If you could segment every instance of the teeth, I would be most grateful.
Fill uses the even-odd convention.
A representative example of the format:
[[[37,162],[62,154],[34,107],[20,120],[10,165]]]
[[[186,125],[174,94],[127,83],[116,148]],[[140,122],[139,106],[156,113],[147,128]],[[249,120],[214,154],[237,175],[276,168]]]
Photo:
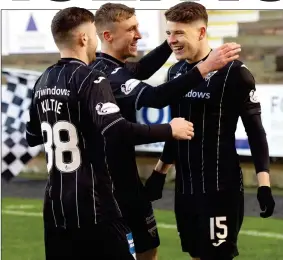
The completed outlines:
[[[184,48],[182,47],[175,47],[172,49],[176,50],[180,50]]]

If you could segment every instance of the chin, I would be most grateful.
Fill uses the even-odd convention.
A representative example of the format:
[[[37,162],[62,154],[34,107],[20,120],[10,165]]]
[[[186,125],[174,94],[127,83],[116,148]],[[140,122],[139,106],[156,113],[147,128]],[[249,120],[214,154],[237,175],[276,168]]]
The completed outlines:
[[[138,56],[138,52],[136,51],[131,51],[130,53],[129,51],[129,56],[132,57],[137,57]]]
[[[181,60],[185,60],[186,59],[186,55],[184,54],[175,54],[175,58],[179,61]]]

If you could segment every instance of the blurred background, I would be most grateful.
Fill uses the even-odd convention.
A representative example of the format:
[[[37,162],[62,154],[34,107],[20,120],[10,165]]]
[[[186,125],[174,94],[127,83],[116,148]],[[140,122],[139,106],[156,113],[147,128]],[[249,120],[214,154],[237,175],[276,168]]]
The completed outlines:
[[[247,138],[241,121],[239,121],[236,137],[236,146],[241,159],[246,190],[246,213],[247,219],[244,225],[243,236],[240,240],[240,250],[244,251],[238,259],[265,259],[269,257],[273,259],[283,259],[283,224],[282,220],[283,214],[283,10],[265,11],[239,10],[208,10],[209,24],[208,29],[209,41],[212,48],[219,47],[222,43],[234,41],[242,45],[241,59],[254,75],[258,94],[262,107],[262,119],[267,135],[269,145],[271,161],[271,178],[277,205],[274,218],[270,220],[262,220],[258,218],[259,208],[256,199],[256,193],[257,181]],[[42,236],[41,231],[42,225],[39,218],[44,187],[47,176],[45,159],[42,151],[34,151],[35,157],[27,159],[25,164],[21,165],[19,173],[7,182],[2,180],[3,254],[3,259],[43,259]],[[9,73],[34,77],[58,60],[59,56],[50,31],[50,24],[56,10],[2,10],[2,131],[3,129],[3,102],[9,102],[5,90],[10,79]],[[173,167],[168,175],[163,198],[155,204],[157,217],[164,229],[160,231],[163,242],[160,259],[169,260],[187,259],[186,255],[180,253],[180,248],[174,224],[173,209],[173,194],[175,172]],[[160,44],[165,38],[165,28],[164,11],[156,10],[138,10],[137,14],[143,39],[139,41],[139,58]],[[163,148],[163,143],[136,146],[138,166],[141,178],[146,179],[154,167]],[[138,121],[145,124],[169,122],[170,118],[168,107],[161,110],[153,109],[143,109],[137,113]],[[168,68],[175,62],[173,55],[156,74],[146,81],[153,85],[158,85],[164,82]],[[3,159],[6,154],[2,154],[2,165],[6,163]],[[37,224],[28,218],[37,219]]]

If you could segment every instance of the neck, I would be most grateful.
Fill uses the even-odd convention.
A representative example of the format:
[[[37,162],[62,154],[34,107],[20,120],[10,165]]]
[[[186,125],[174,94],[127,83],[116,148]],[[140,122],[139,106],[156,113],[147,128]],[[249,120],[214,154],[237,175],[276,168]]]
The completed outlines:
[[[86,53],[82,51],[80,51],[73,49],[64,49],[60,51],[60,57],[63,58],[74,58],[82,61],[87,64],[89,64],[90,63],[89,58],[88,58]]]
[[[194,59],[188,60],[186,61],[189,63],[194,63],[199,61],[203,59],[210,53],[211,49],[209,45],[207,43],[206,45],[202,47],[199,51],[193,58]]]
[[[102,44],[101,51],[101,52],[107,54],[116,59],[120,61],[121,62],[125,63],[126,62],[126,58],[122,57],[119,53],[113,50],[112,50],[106,46],[103,46]]]

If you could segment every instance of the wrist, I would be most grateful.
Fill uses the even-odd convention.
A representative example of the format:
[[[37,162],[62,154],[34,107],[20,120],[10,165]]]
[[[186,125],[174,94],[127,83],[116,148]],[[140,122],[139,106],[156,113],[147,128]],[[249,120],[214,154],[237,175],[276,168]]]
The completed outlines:
[[[171,164],[168,164],[164,163],[160,160],[159,160],[155,167],[153,171],[155,171],[161,174],[167,174],[167,173],[171,166]]]
[[[257,172],[258,187],[266,186],[270,187],[270,176],[268,172],[259,172],[258,174]]]
[[[162,175],[166,175],[166,172],[158,171],[154,169],[152,172],[152,174],[153,174],[160,175],[158,174]]]
[[[203,78],[205,78],[210,71],[210,69],[207,63],[206,62],[202,62],[198,64],[197,67],[199,71]]]

